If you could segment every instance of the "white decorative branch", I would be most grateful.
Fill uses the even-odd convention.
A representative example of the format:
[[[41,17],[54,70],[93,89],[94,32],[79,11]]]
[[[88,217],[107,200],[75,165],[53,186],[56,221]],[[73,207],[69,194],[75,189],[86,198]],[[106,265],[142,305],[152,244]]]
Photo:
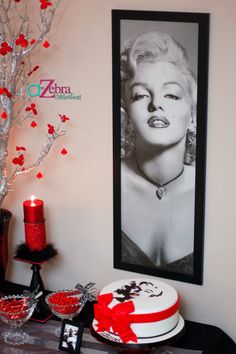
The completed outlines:
[[[31,60],[32,54],[36,48],[42,45],[44,39],[49,32],[57,9],[62,0],[51,1],[47,0],[21,0],[17,2],[12,0],[0,0],[0,207],[6,195],[12,188],[15,179],[19,175],[28,173],[40,165],[40,164],[48,155],[57,139],[64,135],[65,131],[60,124],[56,127],[53,134],[46,134],[45,143],[37,159],[31,164],[23,169],[21,165],[17,165],[12,173],[8,170],[12,170],[7,162],[9,138],[12,126],[17,124],[19,128],[23,126],[24,121],[33,117],[32,112],[24,110],[32,103],[31,97],[26,93],[26,89],[30,82],[31,76],[27,75],[33,68]],[[38,6],[38,22],[37,27],[30,18],[30,8]],[[26,45],[17,45],[17,41],[23,35],[28,44]],[[46,4],[46,8],[40,9],[42,3]],[[4,46],[8,46],[7,53],[4,52]],[[32,39],[36,40],[31,44]]]

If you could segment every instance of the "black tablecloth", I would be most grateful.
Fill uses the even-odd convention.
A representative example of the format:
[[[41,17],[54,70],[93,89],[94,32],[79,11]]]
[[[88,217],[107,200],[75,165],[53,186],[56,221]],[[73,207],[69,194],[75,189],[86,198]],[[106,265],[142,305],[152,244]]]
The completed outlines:
[[[236,343],[225,333],[218,327],[204,324],[190,321],[186,321],[185,332],[181,338],[176,343],[172,344],[175,347],[177,347],[189,349],[202,350],[204,354],[236,354]]]

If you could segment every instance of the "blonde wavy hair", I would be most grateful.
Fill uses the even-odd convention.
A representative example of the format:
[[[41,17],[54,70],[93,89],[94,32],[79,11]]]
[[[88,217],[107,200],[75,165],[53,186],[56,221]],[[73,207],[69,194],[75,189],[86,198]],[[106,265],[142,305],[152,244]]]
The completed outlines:
[[[186,164],[194,164],[196,153],[196,112],[197,90],[197,83],[196,78],[189,66],[186,50],[174,39],[169,35],[162,32],[156,31],[143,34],[137,38],[126,42],[121,53],[121,137],[121,158],[126,158],[132,156],[135,152],[135,132],[127,113],[125,95],[125,84],[127,80],[131,79],[137,70],[137,66],[141,63],[154,63],[160,61],[168,62],[174,64],[186,77],[189,84],[189,89],[192,100],[192,121],[186,133],[186,144],[184,162]]]

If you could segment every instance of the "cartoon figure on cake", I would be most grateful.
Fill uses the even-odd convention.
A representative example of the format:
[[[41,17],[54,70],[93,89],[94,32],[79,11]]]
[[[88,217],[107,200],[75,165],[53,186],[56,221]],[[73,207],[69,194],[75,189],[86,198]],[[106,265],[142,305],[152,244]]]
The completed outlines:
[[[121,221],[122,233],[121,256],[122,262],[189,274],[193,274],[194,220],[195,165],[196,131],[196,96],[197,88],[196,79],[189,66],[185,49],[168,34],[156,31],[144,34],[133,40],[127,41],[121,54],[121,159]]]
[[[113,298],[120,302],[123,302],[127,300],[133,299],[140,295],[150,297],[156,297],[161,296],[163,292],[158,290],[158,288],[153,286],[155,285],[154,284],[150,282],[142,281],[138,283],[135,282],[137,281],[133,281],[129,283],[131,284],[126,284],[120,288],[114,291],[116,293],[122,296],[116,296]]]
[[[155,288],[153,283],[143,281],[139,283],[139,286],[141,290],[139,292],[139,296],[156,297],[158,297],[162,295],[163,293],[163,291],[160,291],[155,285]],[[150,287],[151,284],[151,289]]]

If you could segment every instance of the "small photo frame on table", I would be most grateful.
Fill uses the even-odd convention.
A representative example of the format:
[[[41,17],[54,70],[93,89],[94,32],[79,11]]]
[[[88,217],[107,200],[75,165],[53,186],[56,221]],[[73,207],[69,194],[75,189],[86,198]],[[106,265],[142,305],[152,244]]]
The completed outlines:
[[[76,321],[67,320],[63,320],[62,323],[61,333],[59,345],[59,350],[64,351],[69,353],[73,353],[77,354],[80,353],[80,349],[82,340],[83,329],[84,327],[82,323],[74,322]]]

